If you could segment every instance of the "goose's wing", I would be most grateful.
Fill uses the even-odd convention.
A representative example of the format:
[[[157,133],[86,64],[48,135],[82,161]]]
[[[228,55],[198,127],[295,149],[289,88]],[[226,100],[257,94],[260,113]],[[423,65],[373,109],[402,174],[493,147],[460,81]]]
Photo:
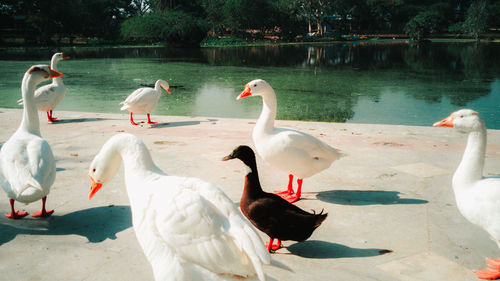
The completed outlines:
[[[155,99],[155,95],[156,91],[154,89],[145,87],[146,88],[140,88],[131,93],[122,104],[128,105],[133,104],[137,104],[148,103]]]
[[[57,87],[57,85],[52,84],[48,84],[38,88],[35,92],[35,99],[36,103],[48,102],[51,96],[57,93],[56,89]]]
[[[47,142],[40,138],[29,141],[18,139],[12,139],[6,143],[2,147],[0,163],[4,180],[4,189],[6,188],[7,182],[12,194],[17,197],[25,190],[30,187],[37,189],[42,190],[51,186],[55,178],[55,163],[51,149]]]
[[[271,137],[272,146],[278,148],[282,148],[287,150],[296,151],[301,151],[308,154],[312,157],[322,157],[334,160],[340,158],[340,153],[335,149],[318,139],[313,136],[303,132],[287,128],[276,128],[274,132],[272,139]]]
[[[209,195],[224,206],[217,206],[202,195],[209,190],[219,190],[209,184],[196,179],[177,179],[177,191],[172,193],[175,188],[162,188],[161,192],[167,192],[164,196],[156,196],[160,198],[166,196],[171,197],[171,204],[166,204],[160,200],[155,200],[154,207],[156,211],[155,225],[161,239],[161,243],[166,245],[181,258],[190,263],[195,264],[217,274],[230,274],[244,276],[253,275],[257,272],[260,279],[264,281],[264,275],[262,269],[262,262],[257,253],[258,252],[253,245],[258,242],[262,243],[253,229],[242,218],[237,209],[233,206],[234,211],[230,211],[225,200],[219,194]],[[267,260],[271,259],[267,253]],[[258,244],[263,248],[263,244]]]
[[[42,188],[50,188],[55,180],[55,174],[56,170],[55,159],[53,153],[49,144],[44,139],[40,138],[36,138],[28,143],[27,148],[27,152],[31,174],[37,181],[41,184]]]

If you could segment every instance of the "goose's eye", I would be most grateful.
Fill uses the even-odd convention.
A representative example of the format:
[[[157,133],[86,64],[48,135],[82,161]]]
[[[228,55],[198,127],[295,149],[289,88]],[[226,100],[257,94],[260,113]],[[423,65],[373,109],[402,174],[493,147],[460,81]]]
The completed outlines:
[[[92,172],[94,172],[95,174],[96,170],[95,167],[94,169],[93,167]]]
[[[460,118],[464,118],[464,115],[460,115]]]
[[[254,88],[257,87],[257,84],[254,84],[253,86]]]

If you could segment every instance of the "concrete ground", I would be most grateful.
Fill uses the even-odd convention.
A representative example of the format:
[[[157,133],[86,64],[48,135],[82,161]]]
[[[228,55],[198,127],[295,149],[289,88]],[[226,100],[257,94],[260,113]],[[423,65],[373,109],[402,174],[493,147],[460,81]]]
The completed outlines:
[[[450,181],[465,148],[466,136],[450,128],[421,127],[286,121],[277,121],[275,125],[295,128],[311,134],[347,154],[325,171],[303,181],[304,198],[296,204],[305,209],[326,210],[330,215],[305,243],[288,242],[271,257],[293,268],[294,273],[266,267],[267,274],[280,280],[477,280],[471,270],[485,267],[484,257],[497,258],[500,252],[485,232],[466,221],[457,210]],[[57,160],[57,177],[47,201],[48,207],[56,209],[53,216],[46,219],[25,218],[21,220],[10,220],[0,215],[0,280],[153,280],[151,268],[137,242],[132,227],[122,171],[89,202],[88,197],[90,182],[87,174],[90,161],[109,137],[120,132],[129,132],[141,137],[152,152],[155,163],[170,175],[193,176],[216,184],[237,203],[241,195],[245,171],[243,164],[237,160],[225,162],[219,160],[239,144],[252,145],[251,133],[255,120],[198,117],[152,116],[159,123],[151,127],[146,124],[134,127],[130,125],[127,114],[103,114],[54,111],[60,122],[48,124],[44,114],[40,113],[42,135],[50,144]],[[490,129],[484,175],[500,176],[500,131]],[[269,166],[258,157],[258,166],[263,188],[268,191],[286,187],[287,175]],[[18,127],[21,117],[21,109],[0,109],[0,143],[5,142]],[[17,207],[30,212],[38,210],[42,204],[38,201],[28,205],[17,203]],[[10,210],[5,192],[0,192],[0,209],[2,213]],[[135,121],[145,119],[138,114]]]

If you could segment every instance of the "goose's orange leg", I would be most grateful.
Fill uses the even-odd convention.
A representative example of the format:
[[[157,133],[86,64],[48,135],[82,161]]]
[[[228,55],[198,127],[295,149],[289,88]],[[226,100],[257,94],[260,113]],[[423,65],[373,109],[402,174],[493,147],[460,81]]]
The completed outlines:
[[[132,125],[140,125],[138,123],[134,122],[133,117],[133,112],[130,112],[130,121]]]
[[[50,111],[47,111],[47,117],[49,122],[54,122],[58,119],[57,118],[52,116],[52,110],[48,110]]]
[[[273,193],[281,196],[282,197],[286,196],[293,193],[293,175],[291,174],[289,174],[289,180],[287,190],[281,191],[275,190],[277,191],[273,191]]]
[[[150,120],[150,115],[151,114],[147,113],[147,119],[148,119],[147,123],[150,124],[155,124],[158,123]]]
[[[15,211],[14,206],[15,200],[13,199],[9,199],[10,204],[11,208],[11,212],[9,213],[5,213],[5,215],[7,218],[14,219],[20,219],[27,215],[28,215],[28,213],[23,211]]]
[[[298,187],[296,192],[292,194],[286,195],[288,196],[283,197],[284,199],[291,203],[293,203],[299,200],[300,200],[301,194],[301,190],[303,179],[298,179],[297,181]]]
[[[51,215],[54,211],[53,209],[49,210],[46,210],[46,201],[47,197],[46,196],[42,198],[42,209],[36,212],[31,215],[33,217],[47,217]]]

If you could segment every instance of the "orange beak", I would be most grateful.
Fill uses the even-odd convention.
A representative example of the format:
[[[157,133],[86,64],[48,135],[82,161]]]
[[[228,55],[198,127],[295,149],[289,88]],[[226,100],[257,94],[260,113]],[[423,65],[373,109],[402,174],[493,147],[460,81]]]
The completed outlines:
[[[102,184],[100,183],[96,183],[93,178],[89,175],[90,178],[92,182],[90,190],[88,197],[90,201],[91,199],[94,195],[102,186]]]
[[[167,89],[167,91],[170,95],[171,93],[170,89]]]
[[[453,127],[453,124],[454,118],[452,113],[450,116],[444,119],[433,124],[434,127],[440,126],[449,127]]]
[[[62,59],[69,59],[70,57],[69,56],[65,56],[63,52],[62,55]]]
[[[240,93],[240,94],[237,98],[237,100],[240,100],[241,99],[252,95],[251,90],[249,84],[246,84],[245,87],[244,91]]]
[[[53,78],[60,77],[64,76],[64,74],[53,70],[49,68],[50,73],[49,74],[49,78]]]

